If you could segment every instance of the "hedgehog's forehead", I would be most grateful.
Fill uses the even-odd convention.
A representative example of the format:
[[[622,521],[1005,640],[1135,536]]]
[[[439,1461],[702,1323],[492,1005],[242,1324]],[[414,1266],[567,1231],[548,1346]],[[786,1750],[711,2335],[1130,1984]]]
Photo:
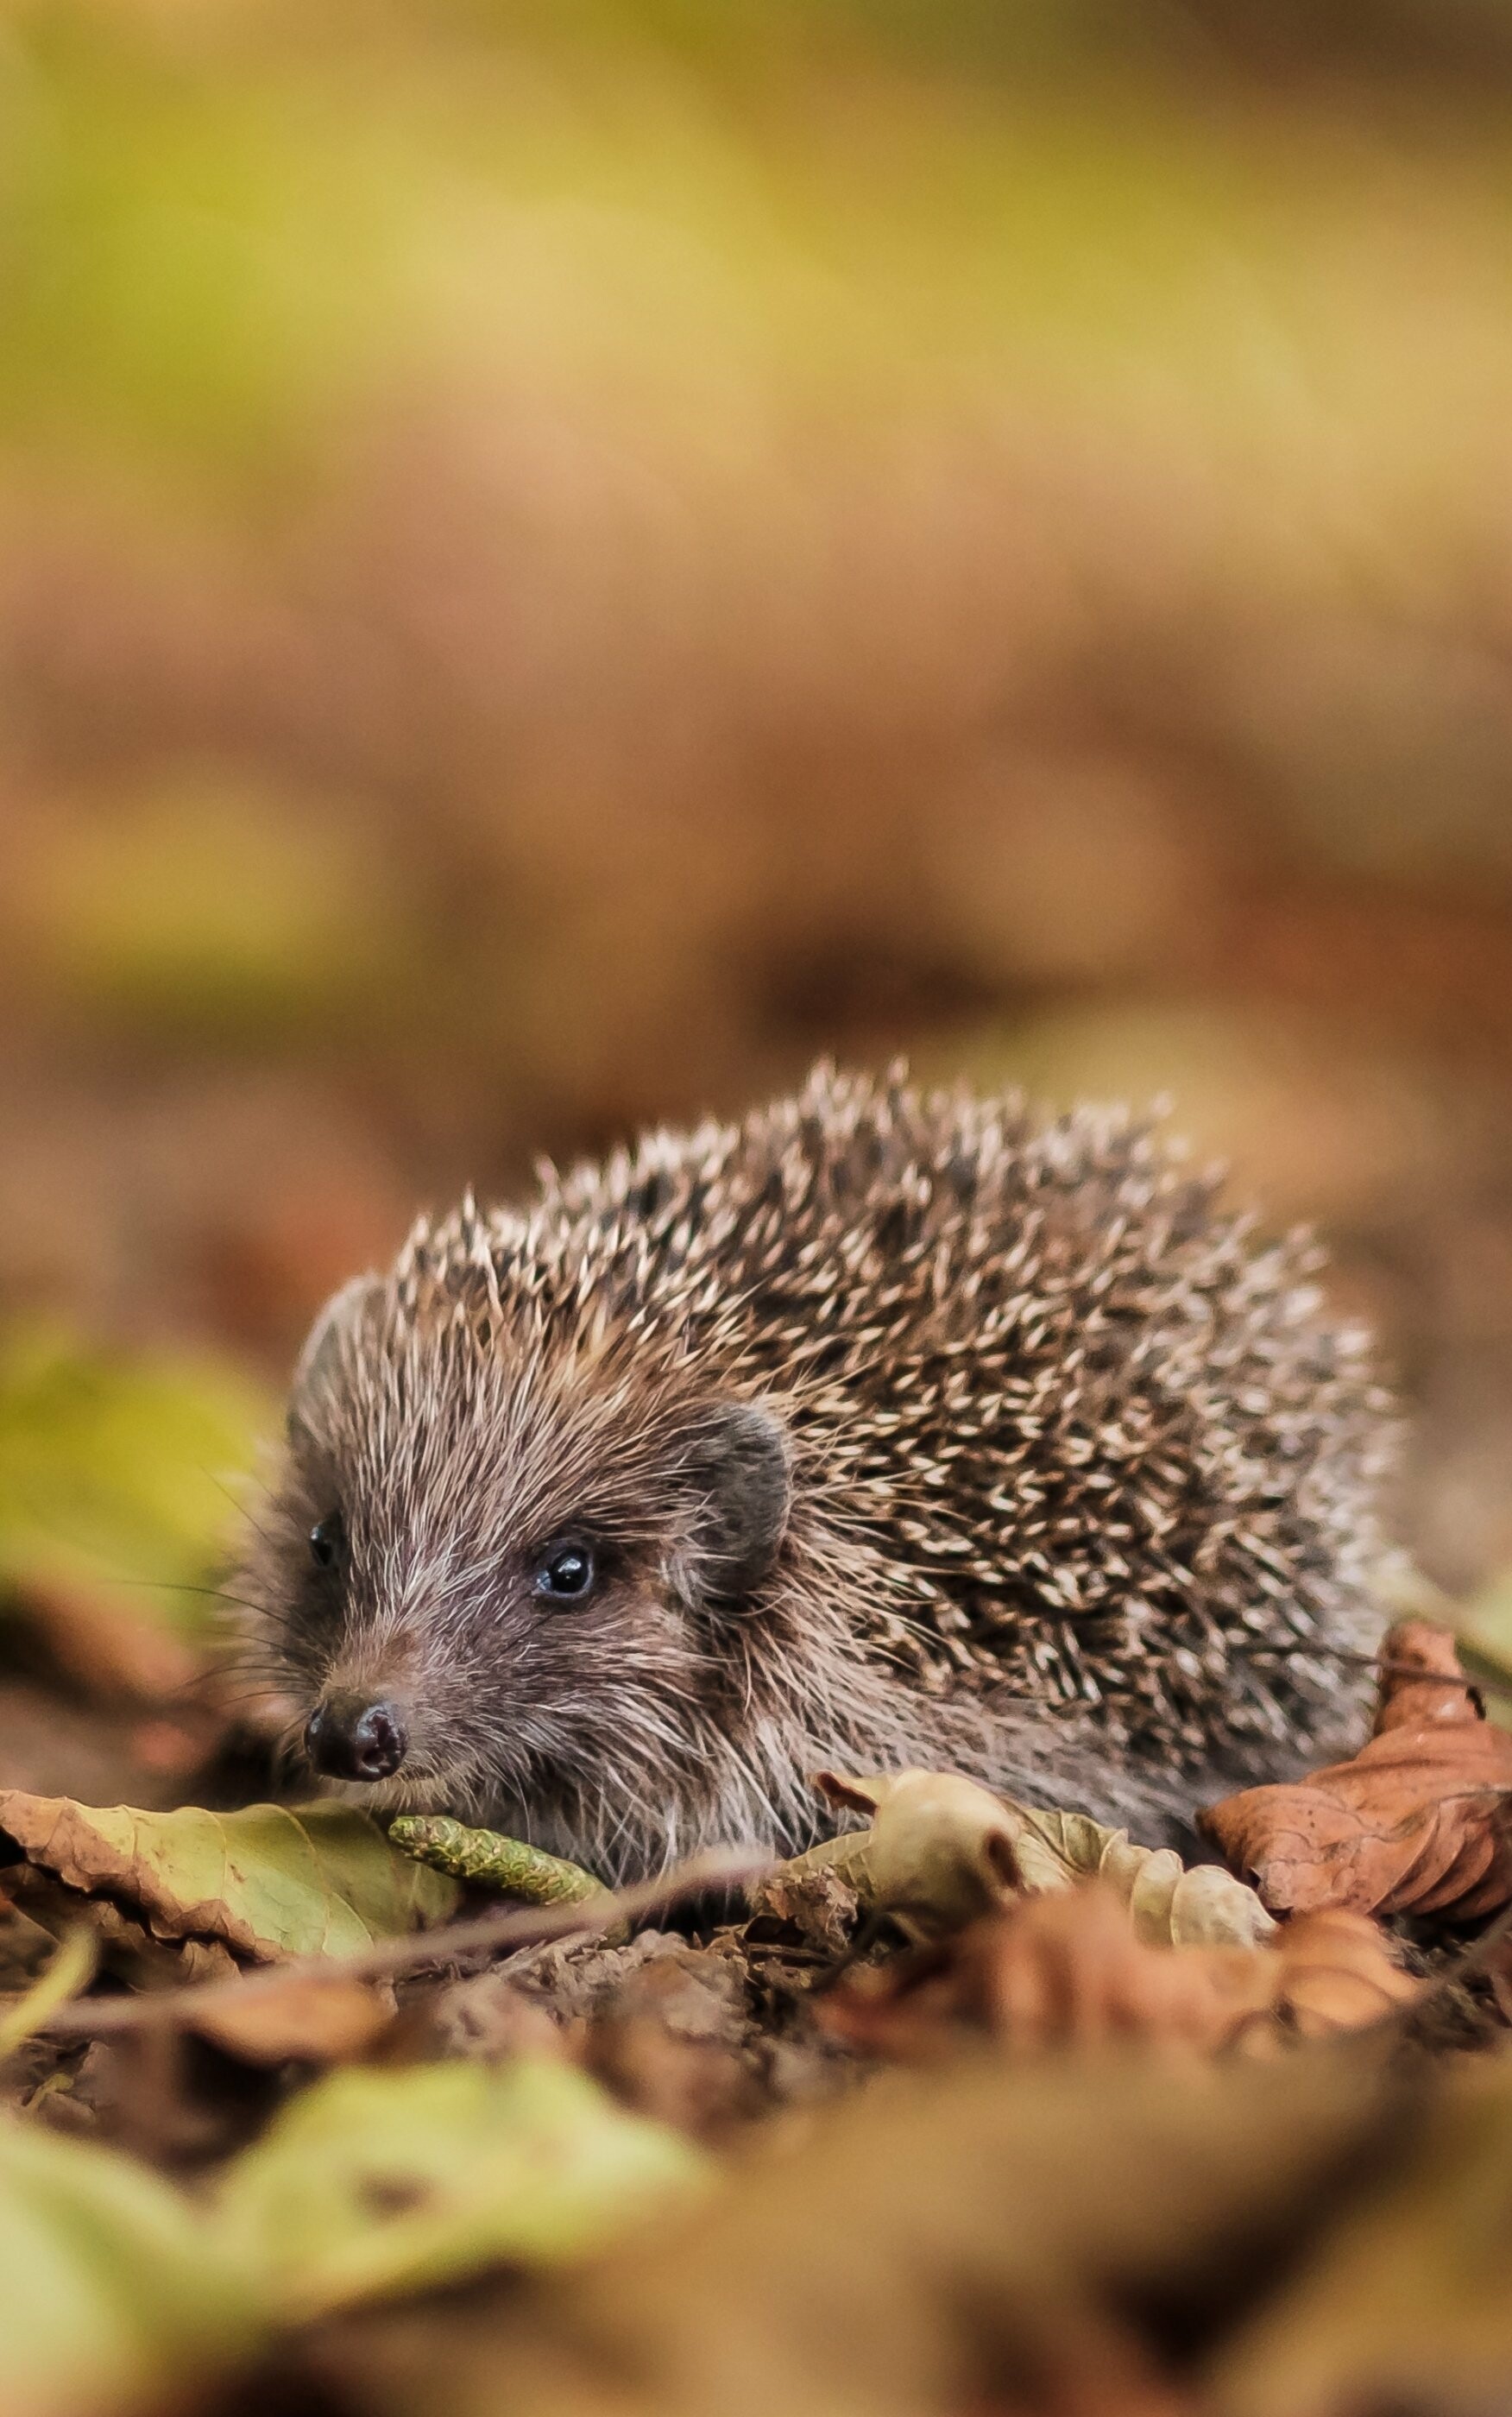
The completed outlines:
[[[545,1281],[487,1292],[448,1280],[394,1291],[368,1340],[378,1360],[401,1373],[429,1373],[440,1386],[479,1395],[509,1391],[531,1394],[547,1403],[637,1379],[653,1390],[673,1377],[687,1357],[676,1332],[653,1322],[637,1305],[608,1287],[564,1288]]]
[[[414,1330],[403,1348],[388,1347],[371,1368],[370,1389],[327,1466],[364,1564],[422,1565],[442,1551],[502,1552],[584,1523],[611,1533],[650,1537],[657,1532],[675,1452],[669,1453],[664,1398],[632,1377],[554,1352],[517,1362],[496,1345],[487,1356],[462,1329]]]
[[[590,1480],[600,1493],[642,1482],[667,1432],[687,1408],[690,1379],[677,1355],[623,1319],[511,1315],[514,1303],[481,1317],[446,1289],[424,1288],[405,1300],[392,1295],[359,1340],[346,1388],[350,1429],[360,1477],[377,1491],[401,1475],[406,1494],[449,1500],[470,1481],[483,1481],[507,1495],[559,1494]]]

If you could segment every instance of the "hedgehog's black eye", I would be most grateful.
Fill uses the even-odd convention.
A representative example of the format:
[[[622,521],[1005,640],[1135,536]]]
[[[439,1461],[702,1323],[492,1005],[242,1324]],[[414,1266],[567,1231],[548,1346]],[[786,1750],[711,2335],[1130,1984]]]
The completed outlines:
[[[594,1553],[585,1544],[568,1543],[552,1547],[538,1565],[535,1579],[535,1590],[539,1595],[560,1600],[580,1600],[591,1590],[597,1574]]]
[[[317,1567],[324,1571],[334,1567],[343,1549],[345,1539],[344,1523],[340,1512],[336,1510],[319,1521],[310,1531],[309,1541],[311,1557]]]

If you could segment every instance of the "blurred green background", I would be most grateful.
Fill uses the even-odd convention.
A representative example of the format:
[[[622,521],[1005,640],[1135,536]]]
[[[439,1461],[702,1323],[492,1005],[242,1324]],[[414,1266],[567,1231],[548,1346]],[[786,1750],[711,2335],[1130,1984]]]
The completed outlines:
[[[1417,1418],[1393,1518],[1438,1579],[1469,1588],[1512,1560],[1512,14],[1504,0],[105,0],[0,15],[0,1560],[68,1588],[81,1552],[168,1580],[204,1513],[132,1478],[69,1539],[68,1481],[139,1431],[175,1466],[236,1460],[322,1292],[395,1244],[417,1205],[521,1181],[533,1160],[789,1085],[818,1051],[1026,1082],[1046,1098],[1157,1094],[1276,1220],[1318,1219],[1336,1249],[1339,1297],[1376,1320]],[[156,1393],[138,1420],[112,1389],[143,1352]]]

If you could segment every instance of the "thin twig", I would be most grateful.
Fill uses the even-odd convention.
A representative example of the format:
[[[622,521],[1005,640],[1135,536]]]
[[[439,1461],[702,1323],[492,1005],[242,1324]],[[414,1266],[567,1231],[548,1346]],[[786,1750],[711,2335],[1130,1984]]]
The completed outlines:
[[[294,1958],[229,1979],[162,1991],[88,1999],[61,2008],[38,2028],[38,2035],[58,2039],[113,2037],[235,2000],[239,2007],[277,1991],[292,1977],[356,1982],[389,1979],[481,1951],[523,1948],[567,1938],[592,1936],[662,1910],[703,1892],[748,1885],[772,1866],[772,1855],[741,1848],[718,1848],[693,1859],[670,1874],[629,1890],[574,1904],[492,1912],[398,1939],[382,1941],[345,1956]]]
[[[1250,1653],[1247,1658],[1255,1663],[1293,1660],[1300,1652],[1386,1676],[1393,1676],[1429,1684],[1457,1687],[1470,1693],[1484,1692],[1512,1700],[1512,1678],[1487,1651],[1463,1635],[1455,1634],[1456,1650],[1473,1665],[1481,1665],[1468,1675],[1427,1670],[1420,1665],[1406,1660],[1319,1642],[1304,1648],[1264,1648]]]

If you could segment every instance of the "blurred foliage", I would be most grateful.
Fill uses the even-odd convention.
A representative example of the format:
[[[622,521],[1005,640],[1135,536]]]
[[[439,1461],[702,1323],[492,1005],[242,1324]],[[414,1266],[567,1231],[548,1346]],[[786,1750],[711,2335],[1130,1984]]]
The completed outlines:
[[[1481,353],[1495,334],[1477,307],[1476,263],[1506,262],[1503,112],[1489,95],[1445,125],[1431,107],[1341,145],[1299,111],[1252,111],[1225,82],[1224,53],[1195,8],[1115,12],[1158,55],[1202,75],[1203,110],[1186,83],[1070,75],[1050,85],[958,73],[991,33],[1008,60],[1039,32],[1096,38],[1099,13],[1061,4],[1014,11],[862,5],[522,10],[322,11],[299,39],[284,8],[223,4],[207,14],[53,6],[16,13],[0,79],[7,138],[0,415],[13,440],[148,445],[187,472],[228,476],[254,507],[276,465],[305,468],[368,393],[398,379],[519,371],[559,395],[617,384],[627,420],[652,406],[700,441],[749,448],[764,407],[808,399],[870,417],[883,399],[963,399],[984,372],[1013,377],[1013,401],[1087,404],[1180,408],[1215,442],[1234,442],[1233,417],[1283,443],[1311,384],[1356,442],[1420,444],[1451,359],[1420,360],[1399,291],[1369,271],[1393,225],[1434,254],[1442,319]],[[900,87],[891,43],[901,32],[916,81]],[[1389,388],[1378,378],[1380,347],[1397,356]]]
[[[405,935],[399,910],[382,895],[382,868],[340,822],[228,777],[225,768],[188,766],[171,778],[122,793],[65,827],[37,870],[16,912],[39,962],[84,1011],[234,1042],[239,1033],[265,1047],[283,1030],[303,1045],[313,1017],[337,1029],[359,1011],[370,1022],[404,971]]]
[[[213,2213],[198,2209],[142,2164],[8,2116],[0,2121],[0,2305],[7,2348],[7,2409],[15,2417],[99,2417],[176,2397],[186,2378],[205,2377],[249,2347],[259,2329],[373,2296],[459,2280],[507,2261],[532,2267],[579,2256],[700,2182],[705,2167],[697,2150],[670,2131],[617,2107],[583,2075],[551,2061],[520,2060],[501,2068],[468,2062],[340,2072],[307,2090],[222,2176]]]
[[[396,2291],[462,2278],[505,2261],[537,2267],[581,2256],[658,2205],[697,2186],[704,2170],[696,2151],[674,2134],[615,2107],[587,2076],[550,2059],[517,2058],[502,2065],[464,2062],[336,2073],[301,2095],[229,2174],[221,2197],[221,2220],[246,2268],[267,2274],[280,2308],[300,2318]]]
[[[0,1340],[0,1588],[22,1592],[62,1588],[114,1603],[133,1621],[148,1611],[190,1633],[207,1626],[211,1584],[235,1509],[227,1486],[247,1472],[269,1421],[253,1387],[220,1365],[165,1358],[132,1360],[88,1349],[58,1329],[13,1327]]]
[[[1512,1559],[1512,528],[1503,504],[1512,468],[1512,14],[1502,0],[1154,0],[1116,10],[1102,0],[770,0],[735,11],[705,0],[431,0],[414,8],[281,0],[28,0],[0,34],[0,674],[8,705],[0,757],[0,1315],[65,1313],[82,1332],[249,1354],[277,1377],[323,1292],[391,1252],[416,1205],[519,1182],[531,1162],[789,1085],[820,1049],[1072,1095],[1165,1093],[1203,1155],[1222,1151],[1276,1220],[1317,1217],[1421,1415],[1398,1512],[1414,1549],[1453,1585]]]
[[[6,2341],[6,2405],[14,2417],[64,2417],[85,2409],[98,2417],[136,2409],[205,2357],[219,2358],[252,2335],[253,2289],[178,2194],[143,2165],[92,2144],[69,2141],[8,2120],[0,2129],[0,2318]]]

